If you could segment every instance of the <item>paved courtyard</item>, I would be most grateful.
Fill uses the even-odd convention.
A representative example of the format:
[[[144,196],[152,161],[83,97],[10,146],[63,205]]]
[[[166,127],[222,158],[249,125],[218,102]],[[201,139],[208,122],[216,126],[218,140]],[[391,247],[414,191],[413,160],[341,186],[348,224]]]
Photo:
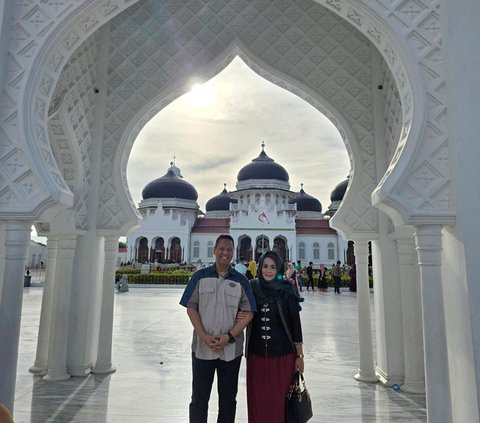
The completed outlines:
[[[113,345],[113,360],[118,372],[107,376],[91,375],[85,378],[75,378],[62,382],[47,382],[40,377],[31,375],[27,370],[34,362],[41,302],[42,288],[25,288],[14,415],[15,423],[76,422],[116,422],[151,423],[158,422],[181,423],[188,422],[188,408],[191,381],[190,356],[191,327],[184,308],[178,305],[183,287],[152,287],[148,288],[132,288],[129,293],[116,294]],[[406,394],[376,384],[358,383],[353,377],[358,367],[358,333],[356,303],[356,295],[348,292],[335,296],[332,292],[324,293],[317,292],[305,292],[302,315],[305,345],[305,378],[312,397],[314,412],[312,423],[356,422],[426,422],[425,396]],[[245,384],[245,368],[242,363],[237,410],[237,422],[247,423]],[[212,391],[209,421],[216,422],[217,395]]]

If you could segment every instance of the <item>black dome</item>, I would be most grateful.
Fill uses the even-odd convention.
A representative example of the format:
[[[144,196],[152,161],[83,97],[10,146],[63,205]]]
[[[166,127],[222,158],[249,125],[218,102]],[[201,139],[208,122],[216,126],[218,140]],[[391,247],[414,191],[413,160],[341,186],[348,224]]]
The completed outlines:
[[[306,193],[302,188],[295,198],[289,201],[290,205],[296,203],[297,207],[297,211],[303,211],[322,212],[322,206],[320,201]]]
[[[264,151],[262,145],[262,151],[258,157],[254,159],[240,170],[237,177],[237,181],[242,181],[252,179],[273,179],[289,182],[289,176],[286,170],[280,165],[274,162],[274,160],[268,157]]]
[[[236,203],[239,201],[232,198],[229,192],[228,192],[225,187],[221,193],[211,198],[206,204],[206,211],[218,211],[229,210],[230,203]]]
[[[195,188],[188,182],[179,177],[174,173],[173,169],[169,169],[165,175],[147,184],[142,192],[143,199],[156,198],[177,198],[196,201],[198,197],[198,194]]]
[[[331,202],[342,201],[348,185],[349,181],[349,175],[346,179],[338,184],[331,193],[330,198]]]

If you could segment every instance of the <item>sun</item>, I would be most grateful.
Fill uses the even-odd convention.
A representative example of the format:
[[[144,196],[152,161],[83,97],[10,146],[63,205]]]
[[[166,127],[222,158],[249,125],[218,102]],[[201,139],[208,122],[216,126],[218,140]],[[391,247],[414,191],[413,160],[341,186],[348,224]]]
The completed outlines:
[[[214,98],[214,92],[213,88],[210,84],[206,83],[202,84],[197,83],[192,86],[190,91],[184,95],[184,100],[190,105],[196,107],[205,107],[209,105],[213,102]]]

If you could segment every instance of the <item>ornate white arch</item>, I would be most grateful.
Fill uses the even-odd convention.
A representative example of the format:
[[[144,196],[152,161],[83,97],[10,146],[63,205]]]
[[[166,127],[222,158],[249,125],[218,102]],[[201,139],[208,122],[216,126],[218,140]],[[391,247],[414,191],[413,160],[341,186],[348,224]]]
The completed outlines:
[[[406,5],[391,5],[386,1],[378,1],[374,6],[363,1],[319,0],[321,4],[354,26],[370,40],[386,60],[395,78],[403,107],[403,129],[395,154],[388,170],[372,196],[376,204],[405,221],[411,216],[424,214],[437,215],[440,219],[451,221],[451,209],[448,196],[449,186],[448,163],[442,170],[441,186],[435,191],[435,187],[426,187],[423,194],[414,189],[422,174],[432,167],[425,156],[432,152],[422,151],[421,142],[429,127],[426,123],[426,112],[429,98],[420,74],[423,66],[434,72],[425,62],[438,60],[439,28],[434,26],[439,17],[438,2],[432,2],[428,7],[422,4],[423,10],[406,9]],[[31,37],[35,45],[22,77],[24,82],[18,104],[23,106],[16,117],[21,124],[16,128],[12,126],[12,116],[2,122],[12,130],[5,133],[13,138],[12,131],[18,130],[18,138],[25,139],[27,149],[32,157],[35,173],[39,175],[50,196],[37,199],[36,214],[54,204],[71,206],[72,197],[53,159],[47,135],[46,120],[52,93],[62,68],[71,54],[82,42],[102,25],[128,7],[138,2],[119,0],[99,1],[89,0],[72,5],[65,3],[50,11],[48,30],[40,31]],[[398,17],[403,13],[426,17],[419,23],[404,18],[404,28],[398,29]],[[420,35],[418,28],[424,23],[425,32],[430,22],[430,37]],[[27,15],[19,14],[13,26],[19,29]],[[4,208],[15,212],[21,205],[12,202]],[[432,154],[441,155],[447,140]],[[411,201],[402,201],[406,195],[413,193]],[[15,60],[15,53],[10,57],[21,68],[21,61]],[[405,38],[405,27],[410,31]],[[434,77],[442,79],[438,72]],[[5,190],[0,187],[0,196]],[[439,105],[444,105],[440,97]],[[8,84],[10,75],[6,75]]]
[[[201,71],[194,74],[198,79],[206,81],[212,78],[222,71],[236,56],[240,57],[250,68],[260,76],[273,83],[293,93],[309,103],[327,117],[336,127],[345,143],[352,165],[359,163],[358,175],[362,175],[363,161],[355,133],[343,117],[341,112],[326,99],[311,90],[279,72],[256,57],[241,43],[237,40],[211,63]],[[124,188],[128,186],[126,176],[127,164],[130,153],[137,136],[145,125],[166,106],[176,99],[190,90],[190,77],[188,76],[169,89],[168,93],[163,92],[154,97],[131,118],[127,124],[115,155],[115,161],[114,168],[121,171],[115,175],[116,192],[122,194],[123,209],[136,210],[128,190]],[[131,225],[136,223],[137,215],[132,215]]]

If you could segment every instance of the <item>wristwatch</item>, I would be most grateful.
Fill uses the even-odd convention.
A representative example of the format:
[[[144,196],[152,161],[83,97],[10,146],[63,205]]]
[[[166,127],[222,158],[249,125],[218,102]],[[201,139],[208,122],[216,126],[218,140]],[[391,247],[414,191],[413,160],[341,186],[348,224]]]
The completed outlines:
[[[229,343],[232,344],[236,342],[236,338],[234,337],[230,331],[228,331],[227,334],[229,338]]]

